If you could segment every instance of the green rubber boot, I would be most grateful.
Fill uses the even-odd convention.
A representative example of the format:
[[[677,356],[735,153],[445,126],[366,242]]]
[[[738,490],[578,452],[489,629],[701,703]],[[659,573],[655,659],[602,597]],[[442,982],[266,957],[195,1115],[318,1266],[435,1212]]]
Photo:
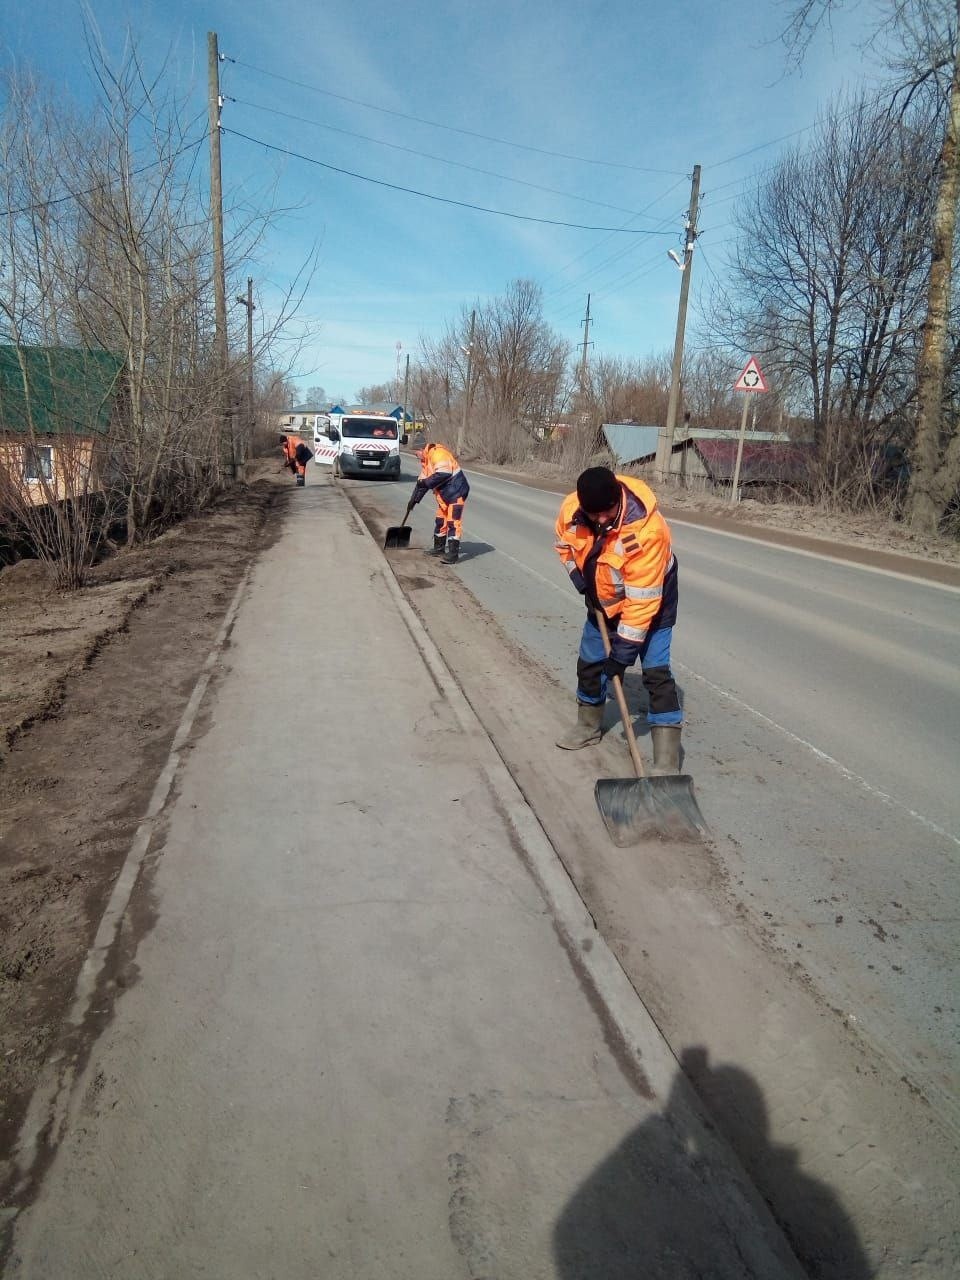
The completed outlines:
[[[650,771],[650,776],[665,776],[678,775],[680,770],[681,725],[653,725],[650,730],[653,752],[653,762]]]
[[[577,724],[557,739],[556,746],[565,750],[578,750],[599,742],[602,736],[601,725],[603,713],[603,705],[591,705],[578,702]]]

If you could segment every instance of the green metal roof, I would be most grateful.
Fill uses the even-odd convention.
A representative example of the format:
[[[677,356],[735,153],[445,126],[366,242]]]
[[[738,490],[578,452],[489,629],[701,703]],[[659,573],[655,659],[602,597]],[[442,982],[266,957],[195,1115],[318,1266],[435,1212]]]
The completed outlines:
[[[20,347],[0,344],[0,432],[26,433],[32,429],[39,435],[73,434],[90,435],[107,431],[124,361],[120,356],[104,351],[51,347]]]

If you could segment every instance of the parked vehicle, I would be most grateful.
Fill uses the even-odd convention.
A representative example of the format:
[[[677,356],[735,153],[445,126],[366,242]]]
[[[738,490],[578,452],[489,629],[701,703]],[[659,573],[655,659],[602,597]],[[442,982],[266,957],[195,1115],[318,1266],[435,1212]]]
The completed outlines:
[[[316,416],[314,430],[316,465],[331,466],[336,477],[380,476],[399,481],[401,473],[400,445],[408,442],[408,436],[400,433],[400,424],[392,416],[375,414],[324,414]]]

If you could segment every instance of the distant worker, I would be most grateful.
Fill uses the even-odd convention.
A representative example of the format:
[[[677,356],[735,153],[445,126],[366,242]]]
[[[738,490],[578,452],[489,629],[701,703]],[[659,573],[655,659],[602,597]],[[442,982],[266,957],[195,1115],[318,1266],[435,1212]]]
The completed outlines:
[[[557,741],[557,747],[574,751],[599,741],[608,677],[622,676],[639,659],[643,683],[649,699],[649,721],[653,751],[652,776],[679,774],[682,712],[670,662],[672,631],[677,618],[678,576],[669,527],[659,510],[654,492],[640,479],[616,474],[606,467],[593,467],[579,475],[576,491],[564,498],[556,525],[556,549],[576,589],[584,596],[589,610],[582,633],[577,668],[578,724]],[[606,617],[612,655],[607,659],[595,611],[598,605]]]
[[[423,444],[422,439],[414,444],[414,451],[422,467],[412,497],[412,504],[416,506],[430,489],[434,492],[438,509],[434,530],[433,547],[426,554],[443,557],[443,564],[452,565],[458,562],[462,535],[462,522],[465,503],[470,491],[468,482],[452,452],[443,445],[429,442]]]
[[[296,447],[295,442],[282,433],[280,435],[280,445],[283,455],[283,461],[281,469],[288,469],[292,474],[296,475],[296,463],[295,459]]]
[[[296,445],[294,453],[294,460],[296,472],[296,482],[299,487],[303,487],[305,484],[306,468],[307,464],[313,456],[313,452],[302,441]]]

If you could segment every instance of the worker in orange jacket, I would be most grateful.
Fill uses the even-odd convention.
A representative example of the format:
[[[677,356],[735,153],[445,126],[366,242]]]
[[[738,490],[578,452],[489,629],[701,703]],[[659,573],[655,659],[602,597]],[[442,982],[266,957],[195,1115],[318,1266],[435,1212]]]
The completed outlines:
[[[606,467],[591,467],[579,476],[576,491],[564,498],[556,525],[556,549],[575,587],[586,599],[588,613],[582,634],[577,667],[578,724],[559,739],[556,746],[573,751],[599,741],[608,678],[622,675],[639,659],[648,699],[654,776],[679,773],[682,711],[670,663],[671,636],[677,618],[678,576],[669,527],[658,508],[655,494],[641,479],[615,474]],[[612,652],[607,658],[595,611],[597,605],[605,616]]]
[[[428,555],[441,556],[444,564],[452,565],[458,562],[462,535],[462,525],[465,503],[470,491],[468,482],[452,452],[441,444],[429,442],[413,449],[421,465],[421,470],[411,498],[412,505],[417,505],[429,490],[433,491],[438,509],[434,531],[433,546]]]
[[[280,433],[280,445],[283,455],[283,469],[289,469],[293,475],[297,475],[296,456],[296,443],[285,434]]]

